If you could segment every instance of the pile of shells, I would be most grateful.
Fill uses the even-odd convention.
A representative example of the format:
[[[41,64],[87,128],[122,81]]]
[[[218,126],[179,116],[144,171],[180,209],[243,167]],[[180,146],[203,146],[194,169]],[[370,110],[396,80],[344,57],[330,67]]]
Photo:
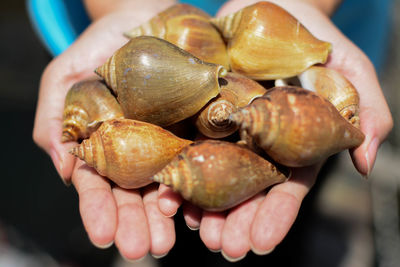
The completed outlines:
[[[206,210],[219,211],[229,209],[274,184],[284,182],[290,177],[290,167],[309,166],[343,150],[359,146],[365,137],[359,129],[358,106],[359,98],[356,90],[339,72],[316,65],[325,63],[331,50],[331,44],[317,39],[290,14],[278,6],[268,2],[258,2],[224,18],[212,18],[202,11],[189,5],[179,4],[164,11],[143,25],[125,33],[131,39],[95,71],[103,79],[83,81],[74,85],[66,96],[62,142],[77,141],[81,143],[70,152],[118,185],[126,189],[139,188],[155,181],[170,186],[187,200]]]

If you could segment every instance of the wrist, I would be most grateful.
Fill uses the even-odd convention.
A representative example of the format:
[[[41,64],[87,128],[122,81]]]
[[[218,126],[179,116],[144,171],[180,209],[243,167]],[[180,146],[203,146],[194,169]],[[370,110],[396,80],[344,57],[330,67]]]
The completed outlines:
[[[178,1],[172,0],[148,0],[144,1],[132,0],[84,0],[85,7],[90,17],[93,21],[97,20],[111,13],[130,12],[141,17],[151,17],[160,12],[175,4]]]

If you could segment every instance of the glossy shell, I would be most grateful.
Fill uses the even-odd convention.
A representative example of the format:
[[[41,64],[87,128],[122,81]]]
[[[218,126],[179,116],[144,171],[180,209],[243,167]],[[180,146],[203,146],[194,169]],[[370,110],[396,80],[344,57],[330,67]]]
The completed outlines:
[[[170,186],[173,190],[178,192],[187,200],[200,207],[205,210],[214,211],[220,211],[228,209],[242,202],[268,187],[274,184],[282,182],[287,179],[289,172],[285,175],[272,164],[249,150],[228,142],[216,141],[209,140],[195,143],[183,149],[181,153],[176,157],[160,172],[153,177],[153,180]]]
[[[240,125],[241,129],[255,141],[272,159],[281,164],[292,167],[308,166],[323,160],[332,155],[343,150],[359,146],[364,140],[363,133],[344,119],[330,102],[310,91],[296,87],[275,87],[262,97],[255,100],[247,107],[232,115],[232,119]]]
[[[168,41],[174,44],[204,61],[222,65],[229,70],[229,62],[225,43],[222,37],[209,21],[210,16],[195,7],[183,4],[178,4],[160,13],[144,24],[124,34],[131,38],[144,35],[157,37]]]
[[[259,97],[266,93],[266,89],[256,82],[242,75],[229,72],[220,83],[221,87],[221,93],[215,98],[210,101],[201,111],[196,118],[195,123],[198,130],[203,134],[211,138],[222,138],[230,135],[237,130],[237,125],[230,120],[229,116],[240,108],[245,106],[257,97]]]
[[[270,2],[259,2],[236,12],[225,17],[210,20],[221,32],[228,43],[228,54],[232,71],[236,72],[257,80],[271,80],[288,77],[295,76],[314,64],[326,62],[328,55],[331,50],[331,44],[317,39],[295,18],[282,8]]]
[[[194,115],[211,99],[219,94],[220,90],[218,78],[225,76],[227,71],[222,66],[204,62],[174,45],[162,39],[146,36],[140,36],[132,39],[115,53],[104,65],[96,69],[97,73],[102,76],[115,93],[122,108],[126,118],[134,119],[148,122],[163,126],[167,126]]]
[[[103,121],[123,117],[122,110],[115,97],[111,93],[111,92],[101,80],[86,80],[76,83],[71,87],[66,96],[63,115],[63,125],[62,142],[75,141],[79,141],[89,137],[91,133],[97,129]]]
[[[359,96],[357,91],[350,81],[349,81],[341,74],[335,70],[324,67],[316,66],[312,66],[298,76],[303,88],[313,91],[324,97],[335,106],[343,117],[345,118],[356,127],[359,128],[360,124],[358,113],[359,113]]]
[[[73,149],[71,153],[83,160],[100,174],[107,177],[123,188],[139,188],[152,182],[150,177],[159,171],[169,163],[175,155],[179,153],[182,148],[192,143],[191,141],[179,138],[160,127],[147,123],[133,120],[123,119],[115,119],[103,123],[98,130],[93,133],[89,139],[85,139],[82,143]]]

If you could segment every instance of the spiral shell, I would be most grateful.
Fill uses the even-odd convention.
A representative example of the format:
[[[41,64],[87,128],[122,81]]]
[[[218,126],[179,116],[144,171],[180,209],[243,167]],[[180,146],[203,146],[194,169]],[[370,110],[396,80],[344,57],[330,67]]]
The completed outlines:
[[[226,70],[222,66],[204,62],[172,44],[164,40],[155,37],[141,36],[132,39],[124,46],[115,52],[113,56],[102,66],[96,69],[97,74],[101,75],[117,96],[125,117],[148,122],[163,126],[167,126],[192,116],[196,113],[211,99],[219,94],[220,90],[218,79],[226,75]]]
[[[266,89],[256,82],[242,75],[234,73],[229,73],[223,78],[223,82],[220,82],[221,86],[221,91],[220,95],[210,101],[201,111],[195,119],[195,123],[198,130],[203,134],[211,138],[222,138],[230,135],[238,129],[237,125],[230,120],[229,116],[240,108],[250,103],[254,99],[261,96],[266,93]]]
[[[139,188],[152,182],[150,177],[155,174],[167,165],[172,159],[176,155],[180,152],[182,148],[192,143],[192,141],[179,138],[160,127],[147,123],[133,120],[123,119],[115,119],[104,122],[88,139],[84,139],[82,143],[71,150],[72,154],[83,160],[90,166],[95,168],[98,173],[109,178],[121,187],[129,189],[132,188]]]
[[[161,171],[152,177],[153,180],[170,186],[173,190],[178,192],[187,200],[200,207],[205,210],[214,211],[220,211],[228,209],[242,202],[268,187],[274,184],[285,181],[290,174],[286,169],[283,174],[276,166],[247,149],[241,147],[232,143],[219,141],[208,140],[197,142],[184,148],[181,153],[177,156]]]
[[[117,101],[103,82],[99,80],[84,80],[73,85],[68,92],[66,96],[63,115],[63,119],[62,142],[74,141],[78,141],[89,137],[91,133],[97,129],[103,121],[123,117],[122,110]]]
[[[132,38],[145,35],[157,37],[168,41],[174,44],[204,61],[222,65],[229,70],[229,62],[225,43],[218,31],[213,26],[209,21],[210,16],[201,10],[186,4],[178,4],[160,13],[144,24],[125,33],[127,37]]]
[[[241,130],[246,132],[272,159],[281,164],[292,167],[298,167],[311,165],[345,149],[357,147],[364,141],[364,134],[342,117],[334,106],[327,100],[308,90],[301,88],[288,86],[271,89],[262,97],[255,100],[248,106],[238,112],[231,115],[233,121],[240,125]]]
[[[298,76],[303,88],[313,91],[324,97],[336,107],[340,114],[356,127],[360,128],[360,122],[358,114],[359,112],[359,95],[357,91],[350,81],[349,81],[341,74],[335,70],[324,67],[316,66],[312,66]]]
[[[257,80],[271,80],[294,76],[302,72],[310,66],[319,63],[325,63],[331,50],[331,44],[317,39],[295,18],[282,8],[270,2],[259,2],[236,12],[225,17],[210,20],[220,31],[228,43],[228,54],[232,71],[236,72]]]
[[[195,15],[209,19],[210,16],[202,10],[195,7],[191,5],[185,4],[176,4],[161,12],[143,24],[128,31],[123,34],[129,38],[134,38],[140,36],[152,36],[164,39],[166,31],[167,31],[166,22],[171,19],[177,17],[187,15]]]

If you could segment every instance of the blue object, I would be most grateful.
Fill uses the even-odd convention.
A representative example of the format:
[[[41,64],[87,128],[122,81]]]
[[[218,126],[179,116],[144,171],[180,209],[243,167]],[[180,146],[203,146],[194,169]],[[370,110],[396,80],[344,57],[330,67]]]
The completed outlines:
[[[81,0],[27,0],[27,8],[32,24],[38,35],[47,49],[53,56],[57,56],[70,46],[83,30],[89,25],[90,21],[82,4]]]
[[[364,51],[371,60],[378,71],[382,68],[385,60],[389,39],[389,35],[391,28],[391,14],[393,2],[392,0],[344,0],[341,5],[332,18],[332,20],[338,28],[362,50]]]
[[[334,15],[332,19],[339,29],[366,53],[372,61],[377,69],[379,70],[383,63],[388,40],[388,35],[390,28],[390,12],[392,4],[392,0],[344,0],[340,7]],[[55,56],[63,52],[77,37],[86,28],[90,21],[80,0],[27,0],[27,4],[30,17],[35,29],[50,53]],[[179,2],[192,4],[202,9],[211,15],[215,15],[216,12],[225,1],[221,0],[184,0]]]

